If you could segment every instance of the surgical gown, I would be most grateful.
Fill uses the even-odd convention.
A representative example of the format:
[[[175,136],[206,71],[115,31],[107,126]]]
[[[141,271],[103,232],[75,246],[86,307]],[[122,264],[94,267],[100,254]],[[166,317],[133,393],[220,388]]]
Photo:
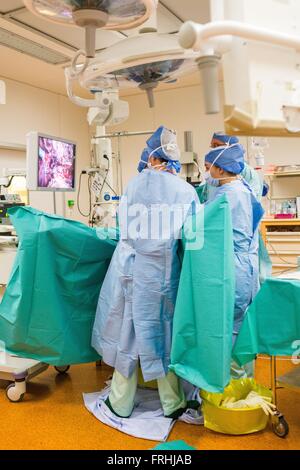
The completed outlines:
[[[178,240],[185,220],[194,208],[199,207],[199,200],[194,188],[178,177],[166,172],[145,169],[129,183],[125,194],[122,198],[119,210],[119,218],[121,239],[116,249],[100,293],[93,332],[92,345],[103,358],[104,362],[113,367],[126,378],[130,378],[134,372],[139,360],[145,381],[162,378],[167,374],[170,360],[173,318],[181,267],[177,252],[178,248]],[[170,234],[165,226],[159,233],[159,237],[145,237],[142,233],[145,228],[145,220],[149,221],[150,227],[155,217],[154,212],[167,210],[171,207],[176,207],[176,221],[170,224]],[[161,216],[161,223],[166,222],[167,217]]]
[[[234,322],[234,341],[242,325],[245,312],[248,307],[259,290],[259,266],[258,249],[259,237],[258,228],[259,222],[263,214],[263,210],[260,204],[245,184],[240,179],[227,184],[225,184],[217,188],[212,198],[209,202],[226,193],[230,205],[232,218],[234,244],[235,264],[235,274],[236,278],[235,293]]]

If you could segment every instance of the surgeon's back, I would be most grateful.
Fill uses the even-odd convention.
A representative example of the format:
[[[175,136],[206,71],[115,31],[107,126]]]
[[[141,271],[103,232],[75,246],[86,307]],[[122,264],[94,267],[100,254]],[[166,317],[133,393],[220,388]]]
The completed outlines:
[[[191,213],[193,206],[200,203],[196,192],[194,188],[182,179],[168,172],[158,171],[146,169],[130,181],[120,204],[119,214],[121,238],[129,240],[136,240],[141,238],[155,240],[159,239],[170,240],[176,238],[188,214]],[[170,232],[166,234],[166,228],[170,226]]]

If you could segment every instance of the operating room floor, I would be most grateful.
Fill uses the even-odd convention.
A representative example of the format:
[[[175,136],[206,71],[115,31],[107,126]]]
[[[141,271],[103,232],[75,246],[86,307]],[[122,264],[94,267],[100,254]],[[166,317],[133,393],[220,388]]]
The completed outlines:
[[[52,367],[42,374],[32,380],[28,385],[28,392],[23,402],[14,404],[7,401],[5,390],[6,383],[0,381],[0,406],[1,412],[0,449],[51,449],[136,450],[149,449],[155,446],[154,442],[133,438],[103,425],[88,412],[83,405],[82,392],[94,392],[102,389],[105,381],[111,374],[111,369],[106,366],[98,367],[92,364],[71,367],[69,374],[64,376],[58,376]],[[174,427],[168,440],[177,440],[181,439],[200,450],[209,450],[213,449],[224,450],[276,449],[289,450],[300,449],[300,394],[286,389],[281,389],[278,393],[280,409],[285,416],[290,426],[290,433],[287,438],[281,439],[275,436],[269,427],[261,433],[237,437],[217,434],[202,427],[194,426],[179,422]],[[260,383],[269,384],[269,364],[266,358],[258,359],[257,370],[257,378]],[[278,369],[280,374],[293,368],[290,361],[279,361]]]

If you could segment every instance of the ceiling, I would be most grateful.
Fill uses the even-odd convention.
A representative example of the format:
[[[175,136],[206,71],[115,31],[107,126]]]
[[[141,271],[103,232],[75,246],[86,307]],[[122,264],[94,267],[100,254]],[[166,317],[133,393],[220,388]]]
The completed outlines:
[[[65,94],[64,67],[69,64],[75,51],[84,47],[84,31],[80,28],[51,23],[32,15],[24,6],[22,0],[0,0],[0,77],[16,80],[57,93]],[[159,2],[158,13],[158,32],[169,33],[177,32],[184,21],[191,19],[205,24],[210,18],[209,0],[163,0]],[[98,30],[97,34],[96,47],[98,51],[111,45],[123,39],[132,32],[119,32]],[[162,85],[162,88],[184,86],[199,83],[198,74],[183,79],[172,85]],[[132,90],[124,94],[133,94]],[[38,53],[39,59],[35,58]],[[18,51],[13,48],[17,47]]]

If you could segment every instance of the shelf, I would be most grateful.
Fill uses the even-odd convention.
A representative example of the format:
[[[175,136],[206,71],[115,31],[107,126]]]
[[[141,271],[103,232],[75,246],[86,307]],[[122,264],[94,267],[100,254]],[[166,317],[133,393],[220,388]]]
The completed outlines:
[[[300,172],[283,172],[281,173],[277,173],[265,174],[266,177],[300,177]]]
[[[262,222],[263,224],[268,225],[285,225],[283,224],[292,225],[300,225],[300,219],[298,218],[294,218],[292,219],[263,219]]]

